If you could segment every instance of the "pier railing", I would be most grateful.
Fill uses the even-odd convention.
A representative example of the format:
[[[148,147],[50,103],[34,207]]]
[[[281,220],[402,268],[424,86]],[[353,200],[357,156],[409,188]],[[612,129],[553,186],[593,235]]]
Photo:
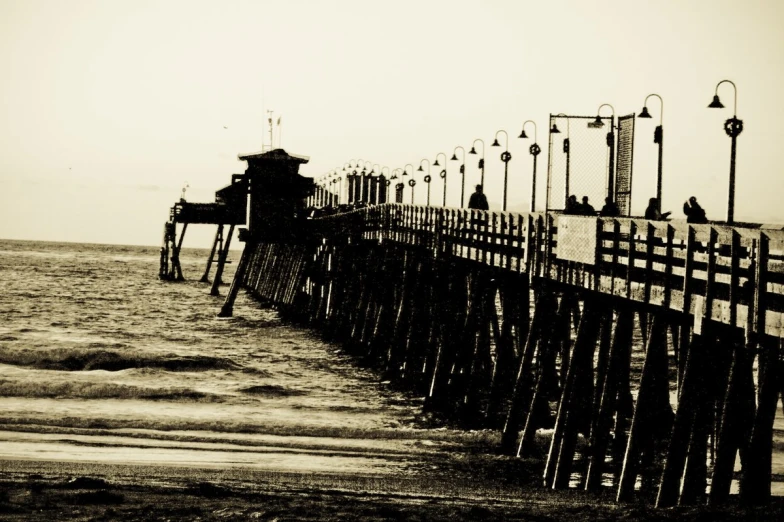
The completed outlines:
[[[566,285],[575,286],[680,312],[744,329],[747,337],[760,333],[782,338],[784,299],[784,226],[752,225],[731,227],[719,224],[691,224],[684,222],[652,221],[634,218],[609,218],[565,215],[560,213],[514,213],[394,204],[385,204],[316,219],[314,223],[319,233],[333,238],[344,237],[347,241],[368,240],[398,243],[431,250],[434,256],[456,257],[510,271],[530,274],[532,280],[539,278]]]

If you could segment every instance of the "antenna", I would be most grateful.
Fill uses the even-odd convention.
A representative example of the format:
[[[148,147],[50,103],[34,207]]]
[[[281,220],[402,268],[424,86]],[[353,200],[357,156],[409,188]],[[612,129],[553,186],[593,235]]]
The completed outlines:
[[[275,111],[269,110],[267,110],[268,120],[270,138],[269,145],[269,150],[273,150],[273,120],[272,116],[274,112]],[[264,147],[262,147],[262,151],[264,151]]]

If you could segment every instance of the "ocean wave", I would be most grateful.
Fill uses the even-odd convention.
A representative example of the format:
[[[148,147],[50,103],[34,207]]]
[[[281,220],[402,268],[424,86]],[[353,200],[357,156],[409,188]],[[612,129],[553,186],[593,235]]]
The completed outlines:
[[[426,441],[443,445],[455,443],[468,447],[496,447],[500,441],[500,432],[493,430],[462,431],[443,428],[404,428],[400,426],[379,427],[317,426],[296,423],[254,422],[201,419],[168,419],[160,417],[141,419],[123,418],[67,417],[47,418],[0,415],[0,430],[33,432],[38,433],[74,433],[112,435],[120,434],[141,438],[162,438],[180,440],[213,440],[216,434],[230,435],[264,435],[282,437],[311,437],[336,439],[399,440]],[[122,434],[115,430],[123,430]]]
[[[272,397],[282,397],[304,395],[306,392],[276,385],[256,385],[239,389],[240,392],[253,395],[262,395]]]
[[[0,396],[9,397],[42,398],[114,399],[139,399],[155,401],[221,402],[223,399],[218,395],[201,392],[186,388],[158,388],[131,386],[108,383],[82,382],[61,382],[57,383],[43,382],[32,382],[0,379]]]
[[[30,367],[46,370],[75,371],[90,371],[95,370],[118,371],[129,369],[142,368],[160,369],[172,372],[218,370],[244,370],[241,366],[228,359],[203,355],[185,356],[174,355],[150,356],[130,354],[122,354],[111,350],[59,349],[50,351],[38,350],[0,350],[0,363],[11,365]]]

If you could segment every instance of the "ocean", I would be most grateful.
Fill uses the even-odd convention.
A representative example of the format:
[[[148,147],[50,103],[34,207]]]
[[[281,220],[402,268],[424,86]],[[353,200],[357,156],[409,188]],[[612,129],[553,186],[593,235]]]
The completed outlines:
[[[422,400],[395,389],[371,369],[362,368],[336,345],[321,340],[313,331],[282,322],[274,310],[265,309],[241,291],[230,319],[216,317],[224,298],[209,296],[210,284],[199,283],[209,251],[184,248],[180,258],[187,281],[176,283],[158,280],[159,248],[147,247],[1,240],[0,253],[0,460],[27,460],[261,470],[273,472],[378,477],[414,477],[424,472],[454,474],[456,464],[470,461],[465,480],[470,484],[474,470],[489,480],[515,481],[498,471],[510,461],[496,455],[499,433],[435,427],[422,419]],[[779,408],[774,429],[774,494],[784,496],[784,422]],[[230,283],[233,272],[231,263],[223,279]],[[237,262],[237,250],[228,256]]]
[[[224,298],[209,296],[209,284],[199,282],[209,251],[183,248],[181,260],[187,282],[166,282],[158,279],[159,248],[147,247],[13,241],[0,241],[0,426],[0,458],[255,468],[279,471],[366,474],[404,473],[421,464],[417,455],[462,445],[482,437],[453,430],[423,428],[417,421],[422,401],[391,389],[372,370],[360,368],[335,345],[323,342],[311,331],[282,323],[274,310],[264,309],[241,292],[231,318],[216,317]],[[229,265],[223,281],[231,282],[233,264]],[[240,252],[232,252],[228,258],[237,260]]]

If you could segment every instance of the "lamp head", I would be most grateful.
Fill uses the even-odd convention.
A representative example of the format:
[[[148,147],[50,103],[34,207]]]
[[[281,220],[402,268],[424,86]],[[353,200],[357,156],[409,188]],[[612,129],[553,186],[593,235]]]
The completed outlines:
[[[553,124],[550,130],[551,133],[559,133],[561,132],[558,128],[556,124],[557,123],[553,123]]]
[[[602,127],[605,125],[604,124],[600,116],[601,115],[597,115],[596,119],[592,122],[594,127]]]
[[[453,161],[457,161],[459,159],[456,157],[456,153],[453,153],[453,154],[452,158],[449,158]]]
[[[491,145],[491,146],[496,147],[500,146],[499,141],[498,143],[497,137],[492,144]]]
[[[520,135],[519,134],[519,138],[525,139],[529,138],[528,137],[526,133],[524,127]]]
[[[436,159],[433,163],[432,165],[435,166],[440,166],[439,161],[438,163],[438,158],[436,158]]]
[[[417,171],[422,172],[423,172],[423,167],[422,169],[421,163],[420,165],[417,170]]]
[[[478,153],[475,151],[475,147],[472,146],[471,151],[470,149],[469,154],[472,154],[476,155]]]
[[[708,108],[724,108],[724,106],[721,102],[718,95],[716,93],[713,98],[712,102],[708,105]]]
[[[640,118],[652,118],[647,108],[647,106],[644,106],[642,110],[638,116]]]

